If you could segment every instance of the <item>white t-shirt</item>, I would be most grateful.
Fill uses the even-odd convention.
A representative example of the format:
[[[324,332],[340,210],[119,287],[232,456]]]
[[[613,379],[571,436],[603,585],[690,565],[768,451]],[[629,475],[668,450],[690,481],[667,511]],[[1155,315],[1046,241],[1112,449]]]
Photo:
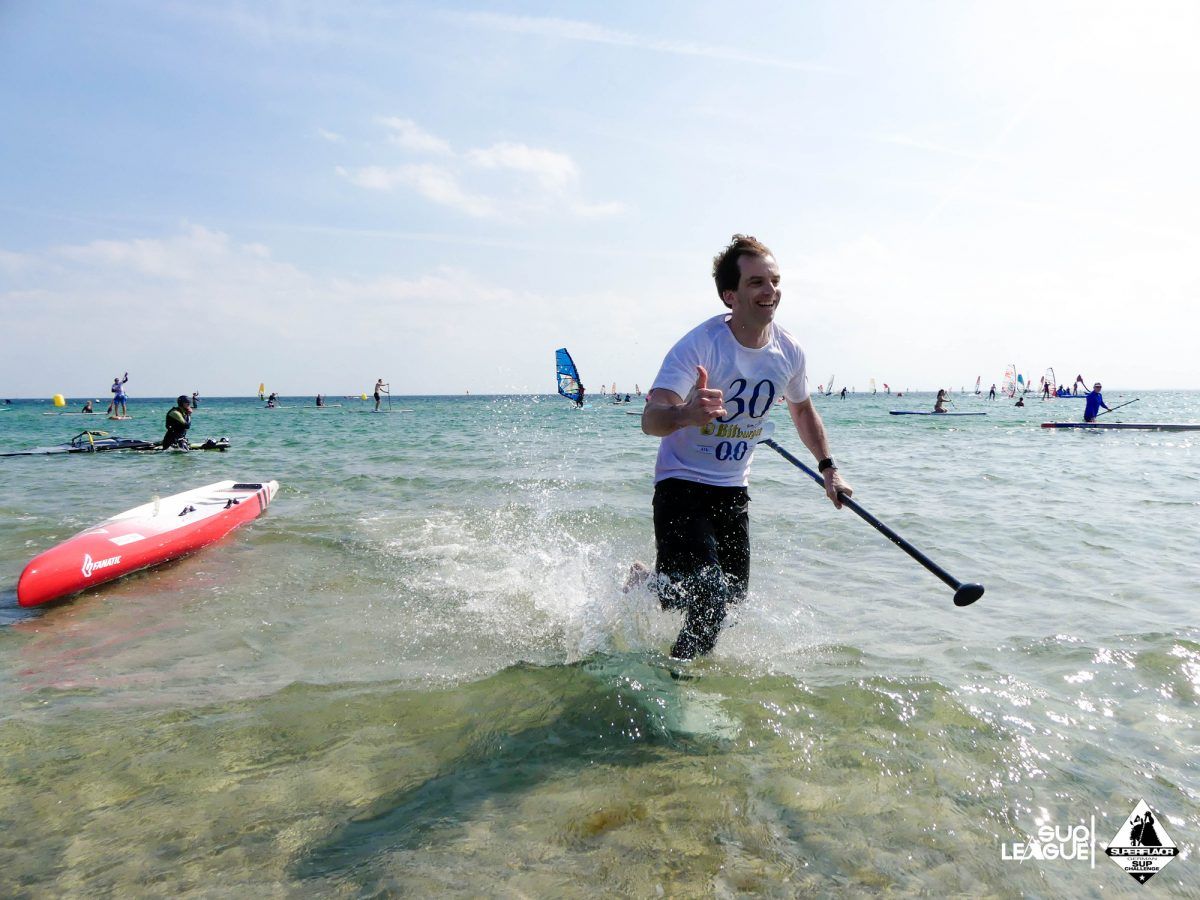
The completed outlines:
[[[804,352],[791,334],[772,322],[767,345],[757,350],[740,345],[727,325],[728,313],[709,319],[688,333],[668,352],[652,388],[670,390],[686,400],[696,382],[698,364],[707,370],[709,389],[722,389],[727,416],[702,427],[688,426],[662,438],[656,462],[655,483],[667,478],[679,478],[717,486],[746,486],[756,439],[778,396],[799,404],[809,397]]]

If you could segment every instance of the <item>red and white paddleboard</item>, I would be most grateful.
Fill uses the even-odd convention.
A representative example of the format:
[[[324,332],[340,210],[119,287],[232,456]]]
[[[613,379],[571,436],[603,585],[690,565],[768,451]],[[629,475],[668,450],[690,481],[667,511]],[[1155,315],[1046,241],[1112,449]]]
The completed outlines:
[[[217,540],[235,528],[257,517],[269,504],[278,488],[277,481],[244,483],[224,481],[152,501],[118,515],[80,533],[34,558],[25,568],[18,581],[17,594],[19,605],[30,608],[193,552]]]

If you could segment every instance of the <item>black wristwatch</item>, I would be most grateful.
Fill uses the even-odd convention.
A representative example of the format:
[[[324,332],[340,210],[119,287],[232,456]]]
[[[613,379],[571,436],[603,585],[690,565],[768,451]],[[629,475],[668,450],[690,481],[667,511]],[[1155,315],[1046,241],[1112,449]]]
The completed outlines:
[[[818,472],[823,474],[828,469],[832,469],[836,471],[837,468],[832,458],[827,457],[818,462]]]

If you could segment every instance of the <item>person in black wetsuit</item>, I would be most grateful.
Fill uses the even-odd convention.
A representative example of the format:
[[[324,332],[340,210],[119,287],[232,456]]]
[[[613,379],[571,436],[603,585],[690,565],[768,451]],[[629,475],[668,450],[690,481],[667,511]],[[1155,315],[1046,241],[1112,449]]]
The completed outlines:
[[[180,395],[177,399],[177,404],[166,415],[165,423],[166,431],[161,443],[163,449],[168,449],[177,445],[184,449],[189,449],[186,436],[191,423],[191,399],[185,395]]]

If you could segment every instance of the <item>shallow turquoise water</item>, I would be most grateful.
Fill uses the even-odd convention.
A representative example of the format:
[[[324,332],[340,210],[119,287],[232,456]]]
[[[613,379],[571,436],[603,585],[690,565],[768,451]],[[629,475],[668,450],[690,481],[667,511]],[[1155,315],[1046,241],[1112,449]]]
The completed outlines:
[[[1081,401],[1030,402],[1024,410],[959,394],[956,406],[987,418],[891,417],[888,408],[931,408],[932,396],[823,398],[821,406],[840,467],[863,504],[962,580],[985,583],[987,596],[967,610],[952,607],[949,590],[847,511],[835,512],[808,479],[762,448],[751,477],[754,564],[750,597],[712,655],[674,679],[663,656],[679,625],[646,595],[618,590],[630,560],[653,558],[649,503],[655,447],[623,405],[574,410],[558,398],[394,398],[395,415],[361,414],[370,404],[264,411],[251,399],[204,401],[192,434],[231,438],[228,454],[60,456],[0,459],[0,823],[0,884],[4,894],[189,893],[655,896],[905,893],[1050,896],[1145,892],[1109,861],[1004,861],[1001,846],[1033,836],[1039,824],[1097,823],[1096,840],[1106,843],[1143,796],[1184,853],[1153,880],[1159,890],[1197,894],[1197,696],[1200,692],[1198,436],[1185,433],[1056,433],[1036,427],[1043,420],[1079,418]],[[30,557],[81,528],[147,499],[222,479],[279,479],[282,489],[265,516],[204,553],[37,611],[16,608],[15,579]],[[0,416],[0,449],[55,443],[88,426],[155,440],[169,402],[132,399],[132,422],[46,415],[49,403],[20,403]],[[1112,418],[1128,421],[1200,421],[1200,393],[1148,393]],[[779,440],[803,457],[798,438]]]

